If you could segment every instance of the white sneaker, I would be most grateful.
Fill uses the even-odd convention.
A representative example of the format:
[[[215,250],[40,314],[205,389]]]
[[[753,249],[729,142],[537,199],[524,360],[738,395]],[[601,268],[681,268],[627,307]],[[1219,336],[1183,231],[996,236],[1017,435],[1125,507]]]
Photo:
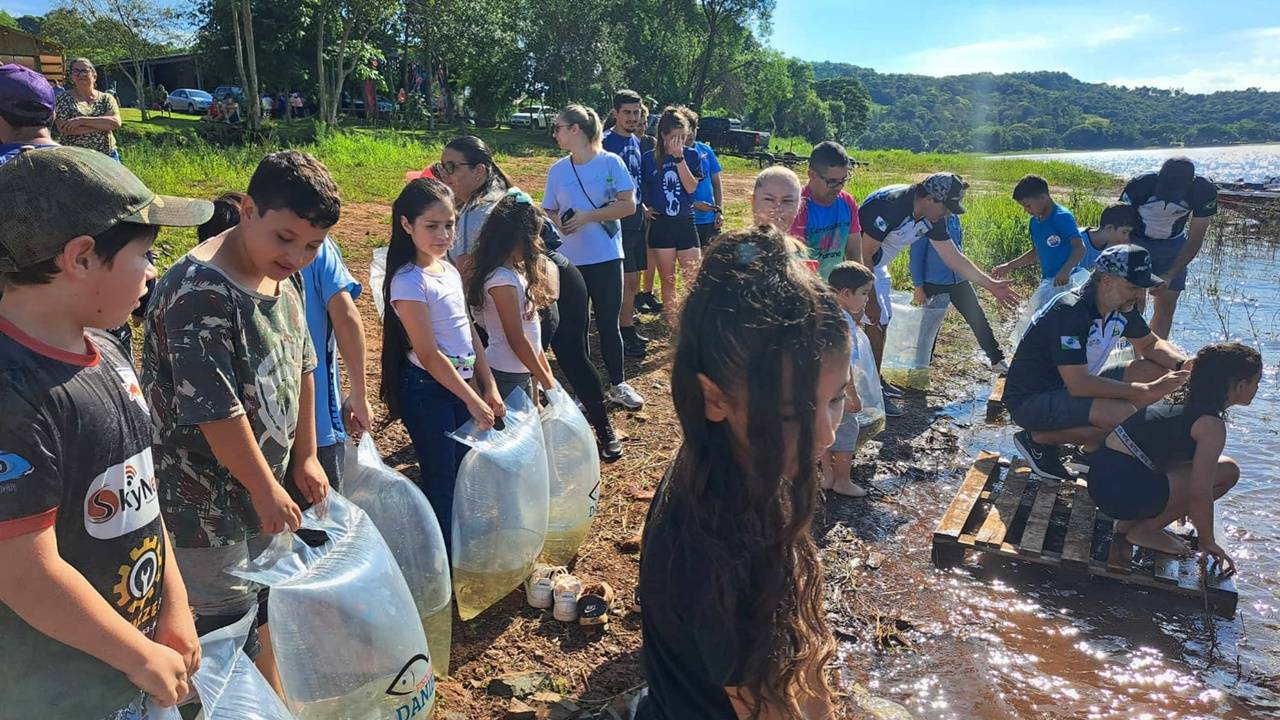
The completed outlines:
[[[627,382],[623,382],[609,388],[606,394],[606,399],[610,402],[620,405],[630,410],[638,410],[644,407],[644,399]]]
[[[526,600],[531,607],[539,609],[547,609],[553,606],[553,592],[556,579],[568,573],[564,566],[552,566],[539,563],[525,582]]]
[[[581,581],[576,577],[570,574],[563,574],[555,581],[554,592],[553,617],[559,621],[569,623],[576,622],[578,618],[578,604],[583,588]]]
[[[990,365],[990,369],[999,376],[1006,376],[1009,371],[1009,366],[1006,359],[1001,361],[992,363]]]

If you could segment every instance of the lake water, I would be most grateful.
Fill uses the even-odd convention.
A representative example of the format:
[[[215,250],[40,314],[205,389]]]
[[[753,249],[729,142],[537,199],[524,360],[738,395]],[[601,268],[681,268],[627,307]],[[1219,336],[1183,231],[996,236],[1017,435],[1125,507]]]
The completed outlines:
[[[1229,182],[1240,180],[1259,182],[1267,178],[1280,176],[1280,144],[1262,144],[1219,147],[1152,149],[1051,153],[1016,156],[1020,158],[1055,160],[1073,163],[1126,178],[1149,171],[1156,171],[1167,158],[1183,154],[1195,162],[1198,173],[1216,181]]]
[[[1232,620],[1213,618],[1185,600],[1107,582],[1061,585],[1043,568],[1001,561],[978,561],[971,555],[965,570],[927,574],[918,605],[903,603],[917,624],[912,651],[879,654],[869,683],[873,692],[905,704],[917,717],[964,720],[971,718],[1174,718],[1280,718],[1280,483],[1276,482],[1280,453],[1280,237],[1258,237],[1256,226],[1226,214],[1217,217],[1204,250],[1193,264],[1173,330],[1173,341],[1190,351],[1212,342],[1235,339],[1261,349],[1266,366],[1255,403],[1229,412],[1227,453],[1239,460],[1243,474],[1236,488],[1216,505],[1218,540],[1238,562],[1239,609]],[[944,408],[960,429],[962,447],[969,459],[983,448],[1014,456],[1009,426],[984,423],[986,388],[981,386],[965,400]],[[1280,174],[1280,146],[1219,149],[1196,160],[1209,175],[1255,178]],[[1181,150],[1054,155],[1122,175],[1158,168],[1162,159]],[[906,483],[897,498],[904,507],[934,506],[939,516],[958,484],[959,475],[945,485]]]

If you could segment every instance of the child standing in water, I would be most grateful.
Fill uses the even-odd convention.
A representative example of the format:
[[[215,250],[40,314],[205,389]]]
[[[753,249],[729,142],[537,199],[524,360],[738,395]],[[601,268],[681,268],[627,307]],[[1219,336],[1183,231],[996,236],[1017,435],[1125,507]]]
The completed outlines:
[[[393,204],[392,230],[387,259],[387,273],[382,291],[389,311],[384,316],[383,372],[380,393],[392,419],[400,418],[410,436],[420,467],[419,485],[430,502],[442,529],[446,547],[450,547],[454,482],[467,447],[447,436],[471,418],[480,431],[491,427],[506,412],[472,324],[467,314],[461,275],[445,258],[453,242],[455,216],[451,191],[441,182],[429,177],[410,181]]]
[[[646,524],[638,593],[643,606],[643,665],[650,687],[637,712],[641,720],[833,717],[833,707],[823,668],[833,655],[833,643],[824,619],[821,564],[810,530],[819,494],[815,459],[831,445],[844,410],[851,338],[833,291],[788,251],[777,229],[758,227],[724,235],[710,247],[697,282],[682,307],[672,375],[672,395],[685,440],[654,498]]]
[[[1225,575],[1235,573],[1234,561],[1217,543],[1214,528],[1213,504],[1237,483],[1241,471],[1234,460],[1222,454],[1226,442],[1225,410],[1234,405],[1250,405],[1257,391],[1262,371],[1262,357],[1256,350],[1237,342],[1206,346],[1187,364],[1191,370],[1185,402],[1178,404],[1157,403],[1138,412],[1108,435],[1102,448],[1090,457],[1089,490],[1099,509],[1117,520],[1116,532],[1125,534],[1129,543],[1179,556],[1190,553],[1183,541],[1165,529],[1171,523],[1188,515],[1198,534],[1198,547],[1220,563]]]
[[[482,316],[489,339],[486,355],[501,398],[505,398],[517,386],[534,398],[531,378],[544,388],[554,388],[554,378],[543,348],[538,310],[551,304],[551,283],[547,267],[556,268],[544,256],[540,233],[545,217],[527,194],[514,187],[492,208],[473,250],[471,271],[467,279],[467,304]]]
[[[835,441],[823,459],[821,488],[850,497],[864,497],[868,492],[851,481],[852,457],[858,446],[860,427],[858,413],[863,408],[855,384],[851,383],[849,396],[844,415],[836,432]],[[860,344],[855,336],[861,331],[857,324],[862,316],[871,293],[874,277],[868,267],[853,261],[846,261],[838,264],[831,270],[828,281],[835,293],[845,321],[853,338],[849,363],[851,373],[856,372]],[[869,343],[862,343],[860,347],[869,348]]]

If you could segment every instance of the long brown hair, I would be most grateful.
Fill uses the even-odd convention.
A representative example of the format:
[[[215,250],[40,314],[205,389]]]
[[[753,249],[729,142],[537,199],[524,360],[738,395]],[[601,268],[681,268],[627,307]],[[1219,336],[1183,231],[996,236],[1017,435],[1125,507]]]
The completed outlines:
[[[505,190],[513,186],[513,182],[496,163],[492,151],[484,141],[476,136],[465,135],[453,138],[445,147],[461,154],[467,162],[486,169],[486,181],[472,193],[471,197],[458,199],[465,204],[490,194],[498,190]]]
[[[670,106],[664,109],[657,125],[657,143],[654,150],[655,156],[655,166],[660,176],[666,159],[666,135],[671,132],[677,130],[689,131],[689,123],[682,109],[678,107]]]
[[[551,288],[543,260],[543,245],[540,234],[545,215],[522,191],[519,196],[510,193],[494,206],[483,225],[472,256],[472,265],[466,280],[466,303],[473,308],[482,308],[486,298],[484,283],[495,270],[510,263],[515,271],[524,277],[527,283],[527,304],[521,311],[527,320],[538,310],[551,305]],[[518,250],[520,255],[519,262],[514,259]],[[490,333],[498,330],[490,327]]]
[[[798,697],[829,695],[823,669],[835,652],[825,620],[822,589],[823,570],[811,532],[819,492],[813,464],[805,461],[814,442],[817,383],[824,358],[847,362],[850,336],[833,291],[787,251],[778,230],[766,225],[723,235],[705,255],[698,280],[683,307],[672,373],[672,396],[685,438],[671,473],[654,505],[653,518],[678,502],[690,519],[680,529],[676,547],[697,547],[708,559],[707,591],[713,608],[726,617],[738,617],[755,629],[740,661],[744,686],[754,700],[753,718],[767,709],[785,710],[788,717],[802,717]],[[708,378],[730,397],[746,397],[748,438],[738,446],[725,422],[708,422],[699,374]],[[800,467],[789,477],[786,459],[792,446]],[[796,418],[785,427],[779,416]]]

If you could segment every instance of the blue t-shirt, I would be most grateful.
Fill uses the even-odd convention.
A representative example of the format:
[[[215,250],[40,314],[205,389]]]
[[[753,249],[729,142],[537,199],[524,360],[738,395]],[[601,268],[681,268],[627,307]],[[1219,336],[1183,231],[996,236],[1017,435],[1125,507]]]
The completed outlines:
[[[362,289],[343,263],[339,249],[331,238],[326,237],[315,259],[301,271],[305,294],[305,308],[308,327],[317,356],[317,364],[314,376],[314,404],[318,447],[324,447],[347,440],[342,422],[336,340],[328,313],[327,305],[334,295],[346,290],[354,299],[358,297]]]
[[[1073,215],[1069,210],[1055,203],[1054,209],[1047,219],[1043,221],[1033,216],[1029,221],[1031,241],[1036,250],[1042,273],[1042,279],[1053,279],[1068,260],[1072,252],[1072,239],[1081,236]]]
[[[961,283],[964,279],[953,271],[940,256],[933,242],[915,242],[910,247],[909,266],[913,287],[922,287],[926,284],[941,285],[951,285]],[[955,244],[962,252],[963,234],[959,216],[953,215],[948,216],[946,223],[947,233]]]
[[[1092,271],[1096,265],[1097,261],[1105,247],[1097,247],[1094,242],[1093,234],[1097,229],[1086,228],[1081,230],[1081,236],[1084,248],[1084,255],[1078,267],[1088,271]]]
[[[625,136],[615,133],[612,129],[604,133],[602,144],[605,150],[619,156],[632,177],[635,188],[641,186],[641,164],[642,152],[639,138],[634,135]],[[642,222],[643,218],[641,204],[637,198],[636,214],[622,220],[624,227],[633,228],[638,227]]]
[[[660,172],[656,166],[655,151],[649,151],[642,156],[642,180],[641,191],[644,204],[659,214],[674,217],[691,215],[692,196],[686,191],[680,180],[678,169],[675,162],[668,157],[665,161]],[[683,148],[685,162],[695,177],[701,172],[700,159],[697,152],[691,148]]]
[[[33,144],[26,141],[21,143],[6,143],[0,144],[0,165],[3,165],[17,157],[24,147],[31,147],[37,149],[59,147],[59,144]]]
[[[700,159],[701,177],[693,195],[693,200],[705,202],[709,204],[715,204],[712,176],[720,173],[722,168],[714,151],[708,144],[695,140],[694,148]],[[702,225],[715,223],[716,214],[712,212],[693,211],[695,224]]]

